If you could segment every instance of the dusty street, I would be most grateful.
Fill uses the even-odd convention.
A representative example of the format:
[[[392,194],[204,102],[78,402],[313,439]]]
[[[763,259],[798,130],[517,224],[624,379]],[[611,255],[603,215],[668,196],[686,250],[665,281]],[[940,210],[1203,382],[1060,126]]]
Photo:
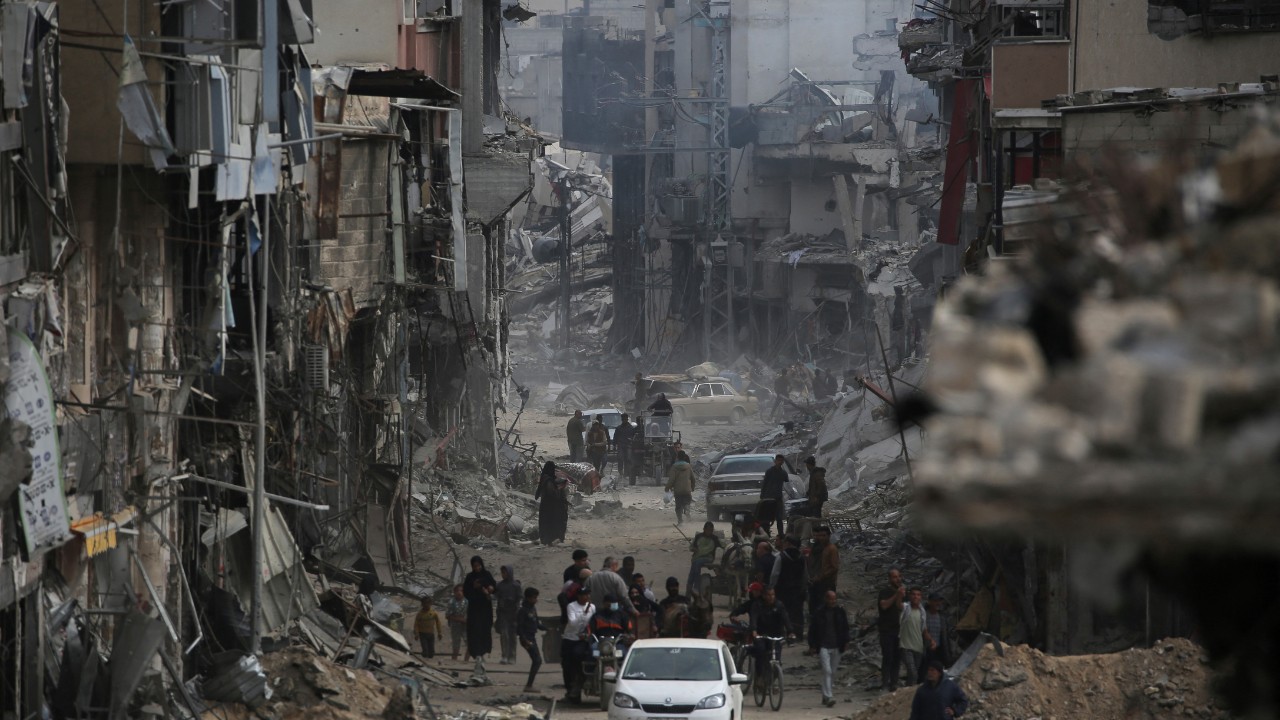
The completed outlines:
[[[495,573],[499,565],[513,564],[518,581],[541,590],[540,616],[557,616],[556,596],[573,547],[589,550],[593,567],[599,567],[606,556],[635,556],[638,571],[659,587],[669,575],[679,579],[683,588],[689,569],[687,536],[697,532],[704,516],[700,495],[695,492],[694,519],[676,528],[673,508],[664,505],[660,486],[625,487],[586,499],[570,516],[567,541],[563,546],[545,547],[525,542],[487,545],[475,551]],[[786,693],[781,712],[757,708],[748,696],[743,713],[752,717],[815,718],[848,715],[866,706],[875,695],[861,691],[867,677],[865,665],[853,670],[849,661],[842,664],[837,694],[840,705],[823,709],[818,684],[821,676],[817,658],[804,655],[804,644],[798,643],[784,650]],[[539,692],[531,696],[521,693],[528,670],[528,658],[522,650],[517,665],[500,665],[493,655],[487,665],[491,687],[460,689],[433,689],[432,700],[438,710],[476,710],[476,705],[508,705],[526,701],[542,712],[564,694],[559,664],[545,663],[535,684]],[[773,427],[757,421],[734,426],[717,423],[687,428],[684,442],[694,455],[732,445],[759,436]],[[554,415],[541,408],[527,410],[517,426],[525,442],[536,440],[557,461],[565,450],[563,426],[568,417]],[[437,668],[458,673],[461,680],[470,676],[473,663],[449,660],[447,653],[431,662]],[[596,705],[567,706],[557,704],[556,715],[604,717]],[[728,618],[727,598],[716,596],[715,622]],[[598,499],[621,501],[621,509],[589,510]],[[717,523],[717,529],[728,537],[729,523]],[[420,552],[435,552],[428,537]],[[617,468],[609,467],[605,479],[612,477]],[[851,619],[857,608],[849,607]]]

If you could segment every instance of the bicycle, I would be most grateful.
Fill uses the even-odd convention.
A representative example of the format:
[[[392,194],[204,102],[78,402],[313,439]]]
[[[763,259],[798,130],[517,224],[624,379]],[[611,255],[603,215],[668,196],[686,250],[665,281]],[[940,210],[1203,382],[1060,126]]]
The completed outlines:
[[[783,670],[781,660],[781,645],[785,638],[761,636],[766,642],[770,656],[770,660],[767,666],[759,662],[754,662],[757,672],[752,676],[753,694],[757,706],[762,708],[767,698],[773,711],[780,710],[784,693],[783,678]]]

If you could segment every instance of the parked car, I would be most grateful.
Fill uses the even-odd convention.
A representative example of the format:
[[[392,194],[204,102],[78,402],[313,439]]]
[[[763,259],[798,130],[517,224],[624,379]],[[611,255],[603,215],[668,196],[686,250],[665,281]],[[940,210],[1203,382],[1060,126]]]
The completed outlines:
[[[775,453],[729,454],[716,464],[708,480],[706,494],[707,517],[712,521],[731,518],[736,513],[753,512],[758,502],[765,472],[773,465]],[[789,477],[784,491],[788,506],[802,500],[807,489],[807,482],[786,462],[785,467]]]
[[[673,407],[673,415],[677,424],[682,424],[688,421],[701,422],[712,420],[723,420],[735,425],[749,416],[758,414],[759,410],[758,400],[751,394],[741,394],[735,390],[728,379],[721,377],[710,377],[704,379],[687,381],[680,384],[683,397],[667,396]]]
[[[743,688],[749,677],[738,672],[728,647],[722,640],[659,638],[637,640],[629,649],[620,673],[605,674],[605,681],[615,684],[607,713],[609,720],[738,720],[742,717]]]

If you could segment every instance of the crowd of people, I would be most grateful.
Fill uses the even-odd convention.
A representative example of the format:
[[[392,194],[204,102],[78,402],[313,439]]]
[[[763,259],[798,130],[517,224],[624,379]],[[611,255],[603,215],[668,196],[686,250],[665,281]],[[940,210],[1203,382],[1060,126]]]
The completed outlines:
[[[730,611],[730,619],[746,636],[757,663],[768,663],[771,645],[765,638],[805,639],[808,654],[819,658],[822,674],[820,685],[824,706],[835,706],[835,676],[853,638],[848,613],[838,600],[839,553],[826,526],[815,527],[812,540],[803,544],[796,535],[763,536],[757,524],[746,601]],[[666,578],[666,595],[659,599],[632,558],[605,557],[599,570],[592,570],[589,552],[577,548],[562,575],[563,583],[557,594],[561,624],[560,661],[567,702],[581,703],[585,664],[600,638],[611,638],[622,651],[639,635],[683,634],[683,628],[673,631],[657,621],[674,607],[691,605],[677,577]],[[470,560],[470,571],[445,605],[443,623],[430,597],[424,597],[413,627],[425,657],[433,658],[447,625],[453,659],[480,660],[492,653],[494,633],[500,637],[500,664],[516,663],[518,648],[524,648],[531,661],[524,691],[532,691],[543,662],[538,633],[546,630],[537,613],[540,590],[520,585],[512,565],[501,566],[498,580],[487,570],[484,560],[477,555]],[[968,706],[964,693],[945,677],[944,669],[951,658],[943,598],[935,594],[925,599],[921,588],[907,588],[899,570],[891,569],[887,584],[878,592],[878,630],[882,656],[881,688],[892,691],[901,684],[918,685],[911,718],[956,717]],[[703,571],[727,548],[710,521],[689,545],[692,556],[686,587],[692,596],[703,591]]]
[[[665,597],[657,599],[645,576],[636,569],[635,557],[606,557],[598,570],[592,570],[588,551],[579,548],[572,553],[572,563],[563,571],[563,583],[557,595],[561,624],[560,660],[567,702],[580,703],[584,677],[584,661],[591,657],[594,644],[604,637],[613,640],[623,651],[638,635],[638,621],[644,620],[646,633],[656,634],[660,632],[652,620],[673,606],[689,604],[676,577],[667,578]],[[537,607],[541,594],[538,588],[525,587],[516,579],[514,567],[507,565],[500,567],[500,581],[494,578],[479,555],[470,559],[471,571],[460,584],[455,585],[444,609],[444,622],[429,595],[423,597],[413,626],[424,658],[434,658],[447,626],[453,660],[480,661],[492,653],[494,633],[500,638],[500,664],[511,664],[517,661],[517,648],[524,648],[531,661],[524,691],[532,692],[543,662],[538,633],[547,629],[538,617]]]

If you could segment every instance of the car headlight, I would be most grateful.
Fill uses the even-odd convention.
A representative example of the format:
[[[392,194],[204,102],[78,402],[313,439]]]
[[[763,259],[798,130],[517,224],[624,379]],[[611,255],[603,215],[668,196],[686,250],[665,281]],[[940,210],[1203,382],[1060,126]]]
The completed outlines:
[[[697,703],[697,709],[712,709],[724,707],[726,699],[724,694],[716,694],[705,697]]]
[[[613,698],[613,703],[616,707],[634,709],[640,707],[638,701],[633,697],[624,693],[615,692]]]

